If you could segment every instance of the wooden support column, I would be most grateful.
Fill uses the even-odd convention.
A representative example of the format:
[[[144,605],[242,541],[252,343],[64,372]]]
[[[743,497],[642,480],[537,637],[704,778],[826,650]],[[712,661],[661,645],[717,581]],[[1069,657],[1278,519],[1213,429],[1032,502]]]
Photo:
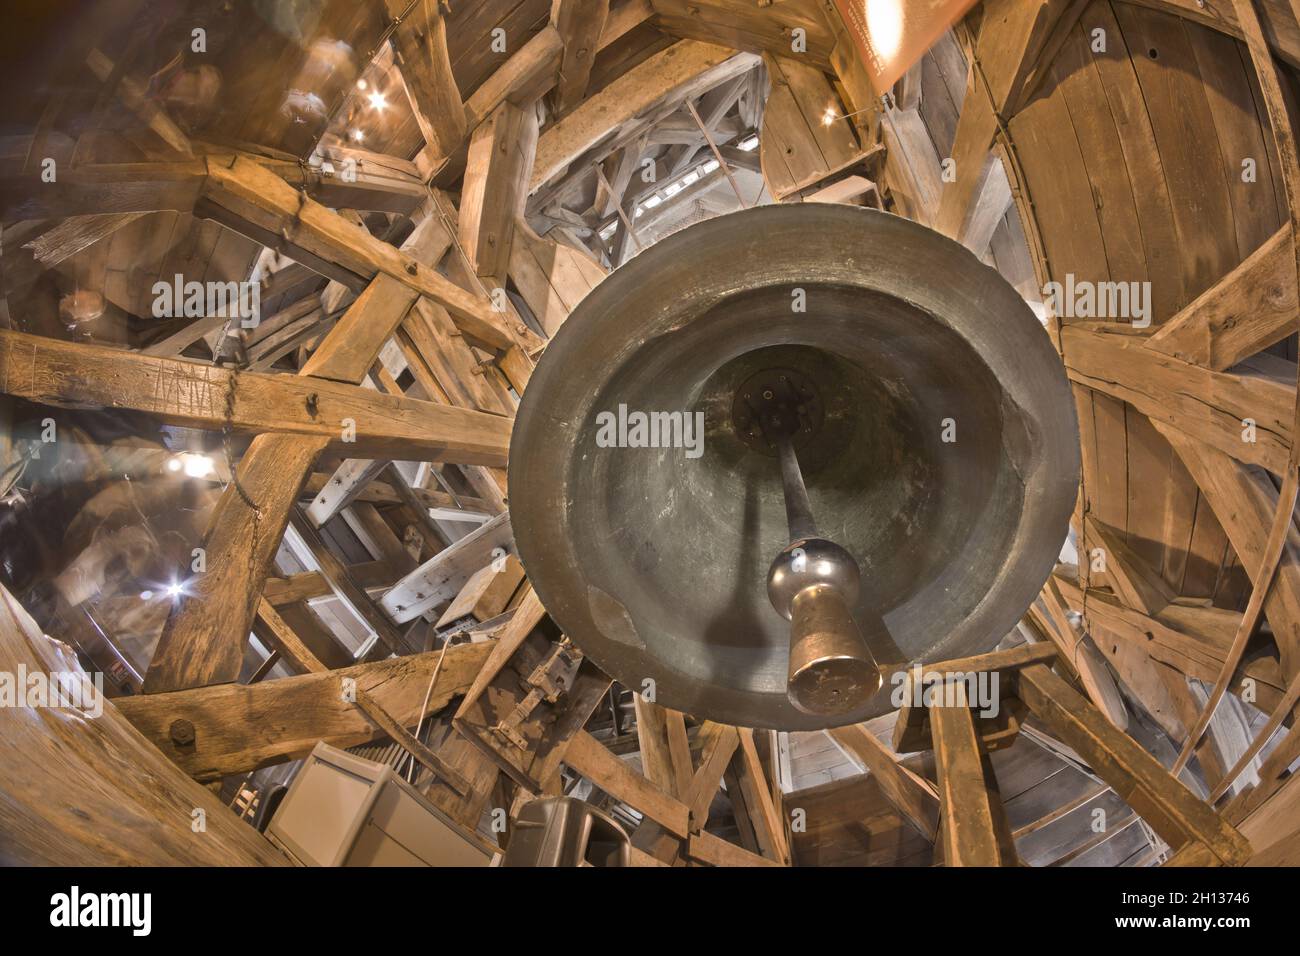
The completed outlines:
[[[536,112],[531,106],[523,109],[507,102],[498,106],[472,134],[462,192],[458,226],[461,246],[478,276],[491,279],[497,286],[504,287],[511,251],[516,219],[522,215],[528,179],[532,168],[538,133]]]
[[[997,788],[987,777],[978,737],[963,683],[956,682],[944,689],[952,694],[951,706],[931,704],[928,708],[937,769],[940,812],[939,831],[945,864],[949,866],[1018,866],[1013,845],[1008,847],[998,821],[1005,818]]]
[[[445,19],[438,0],[428,0],[415,5],[406,19],[394,33],[393,42],[398,70],[406,87],[420,131],[432,151],[443,156],[450,155],[464,138],[466,127],[466,112],[454,78],[448,51]],[[410,4],[407,0],[386,0],[390,17],[400,16]]]
[[[564,45],[555,90],[555,110],[562,117],[581,101],[585,95],[599,39],[609,14],[610,0],[553,0],[551,22]]]

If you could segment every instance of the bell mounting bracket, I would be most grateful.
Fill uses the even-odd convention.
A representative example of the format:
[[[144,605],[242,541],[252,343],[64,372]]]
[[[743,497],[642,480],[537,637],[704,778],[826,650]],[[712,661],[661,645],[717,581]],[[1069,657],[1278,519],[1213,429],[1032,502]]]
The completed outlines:
[[[820,431],[824,420],[824,405],[820,392],[809,376],[791,368],[770,368],[759,371],[744,380],[736,391],[732,407],[732,423],[738,438],[749,448],[775,458],[778,454],[777,436],[787,436],[795,448],[801,448]]]

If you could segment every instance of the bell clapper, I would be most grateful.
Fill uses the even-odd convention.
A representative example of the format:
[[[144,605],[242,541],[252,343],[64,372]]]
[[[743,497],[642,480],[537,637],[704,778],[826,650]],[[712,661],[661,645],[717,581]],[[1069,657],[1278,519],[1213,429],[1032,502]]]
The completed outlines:
[[[760,426],[766,443],[775,447],[779,459],[790,540],[771,565],[767,580],[769,597],[775,610],[792,623],[787,694],[793,706],[806,713],[831,716],[859,708],[881,687],[882,676],[850,613],[859,593],[860,568],[849,551],[819,534],[798,460],[796,441],[816,430],[808,410],[821,404],[813,389],[778,369],[760,375],[772,384],[755,389],[751,382],[744,385],[740,396]]]

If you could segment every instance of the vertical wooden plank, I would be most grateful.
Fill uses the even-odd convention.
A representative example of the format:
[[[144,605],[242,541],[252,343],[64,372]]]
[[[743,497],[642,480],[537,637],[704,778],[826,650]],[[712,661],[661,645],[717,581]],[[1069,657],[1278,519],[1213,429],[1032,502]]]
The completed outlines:
[[[993,805],[999,796],[986,785],[979,741],[963,683],[957,682],[942,690],[952,693],[952,706],[930,705],[929,711],[942,813],[939,823],[939,833],[946,866],[998,866],[1011,864],[1004,856],[996,823],[997,811]]]

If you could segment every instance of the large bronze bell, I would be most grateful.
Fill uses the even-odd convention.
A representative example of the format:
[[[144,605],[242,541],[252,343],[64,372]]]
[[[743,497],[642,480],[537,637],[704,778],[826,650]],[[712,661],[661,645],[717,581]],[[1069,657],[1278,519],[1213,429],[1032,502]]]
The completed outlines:
[[[1079,468],[1077,421],[1065,372],[1044,328],[1013,288],[962,246],[916,223],[879,212],[841,205],[799,204],[756,208],[697,224],[653,246],[602,282],[575,310],[541,358],[518,412],[509,462],[512,521],[527,575],[556,623],[613,678],[671,708],[737,726],[808,730],[859,721],[891,709],[892,677],[910,662],[948,659],[991,650],[1031,604],[1059,554],[1076,494]]]

